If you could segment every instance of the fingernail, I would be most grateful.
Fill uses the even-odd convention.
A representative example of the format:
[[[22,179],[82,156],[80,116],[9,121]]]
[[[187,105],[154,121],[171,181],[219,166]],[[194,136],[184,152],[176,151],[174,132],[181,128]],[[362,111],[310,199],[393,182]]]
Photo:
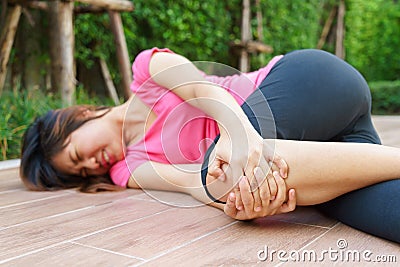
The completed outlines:
[[[255,211],[257,212],[261,211],[261,207],[255,207]]]
[[[236,208],[239,210],[242,210],[243,208],[244,207],[240,206]]]
[[[271,196],[270,200],[272,201],[275,200],[276,197],[275,196]]]

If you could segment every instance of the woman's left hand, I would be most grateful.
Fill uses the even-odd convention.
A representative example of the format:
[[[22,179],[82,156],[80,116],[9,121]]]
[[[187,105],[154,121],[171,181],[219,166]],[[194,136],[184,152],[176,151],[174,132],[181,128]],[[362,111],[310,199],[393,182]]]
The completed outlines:
[[[208,174],[219,180],[224,181],[226,178],[226,167],[230,168],[229,172],[232,176],[234,184],[238,183],[240,177],[244,175],[249,178],[251,190],[254,191],[259,185],[253,174],[256,167],[260,167],[266,178],[272,164],[274,164],[279,170],[280,174],[283,178],[287,178],[288,167],[285,161],[278,155],[274,151],[274,147],[266,140],[264,140],[252,126],[248,127],[240,125],[237,130],[228,132],[226,129],[221,129],[221,135],[215,147],[215,158],[208,169]],[[276,191],[271,193],[276,195]]]
[[[225,214],[237,220],[246,220],[258,218],[276,214],[291,212],[295,209],[296,203],[295,190],[291,188],[288,192],[288,196],[286,199],[286,184],[278,172],[274,172],[274,177],[278,187],[278,191],[276,197],[272,198],[269,189],[268,182],[264,181],[257,192],[251,192],[249,181],[244,175],[241,179],[238,186],[239,187],[240,197],[244,208],[239,210],[236,205],[237,199],[237,194],[231,192],[228,197],[224,209]],[[262,201],[262,209],[255,209],[255,200],[254,195],[259,194]]]

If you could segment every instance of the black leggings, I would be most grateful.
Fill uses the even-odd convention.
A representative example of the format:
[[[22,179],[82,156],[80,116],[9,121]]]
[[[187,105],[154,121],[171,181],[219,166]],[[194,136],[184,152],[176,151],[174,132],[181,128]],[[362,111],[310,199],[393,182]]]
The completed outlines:
[[[324,51],[310,49],[295,51],[287,54],[275,65],[256,91],[248,97],[242,108],[257,131],[265,138],[272,138],[296,140],[352,142],[380,144],[380,139],[372,124],[370,112],[371,106],[371,100],[370,91],[366,82],[359,72],[342,60]],[[400,243],[400,180],[393,180],[374,185],[348,193],[328,202],[315,206],[321,211],[327,215],[337,219],[344,223],[368,233]],[[215,145],[212,145],[207,153],[203,166],[202,177],[204,181],[207,172],[208,156]]]

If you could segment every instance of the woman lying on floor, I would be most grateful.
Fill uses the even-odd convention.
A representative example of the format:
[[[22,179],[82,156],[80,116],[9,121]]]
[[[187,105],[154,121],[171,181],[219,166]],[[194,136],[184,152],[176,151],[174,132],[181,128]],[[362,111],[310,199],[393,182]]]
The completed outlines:
[[[255,72],[219,77],[202,73],[191,62],[167,49],[154,48],[140,53],[133,64],[134,81],[131,86],[134,95],[124,104],[111,108],[80,106],[51,111],[36,120],[28,129],[24,136],[20,170],[23,183],[31,190],[50,190],[78,187],[83,191],[116,190],[127,187],[175,191],[187,193],[204,202],[225,210],[226,214],[237,219],[250,219],[294,210],[295,205],[318,205],[321,211],[351,226],[381,237],[400,242],[400,193],[400,166],[400,149],[382,146],[372,124],[370,114],[371,100],[368,86],[362,76],[347,63],[328,53],[316,50],[300,50],[276,57],[265,67]],[[211,146],[208,140],[216,140]]]

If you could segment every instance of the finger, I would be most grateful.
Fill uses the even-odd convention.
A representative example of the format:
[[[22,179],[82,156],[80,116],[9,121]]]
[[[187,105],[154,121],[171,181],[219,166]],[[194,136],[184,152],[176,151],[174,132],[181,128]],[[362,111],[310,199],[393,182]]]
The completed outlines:
[[[263,157],[261,157],[259,163],[252,170],[252,175],[247,177],[249,178],[249,179],[252,192],[254,192],[263,182],[265,180],[270,169],[270,165],[267,160]],[[262,173],[262,176],[259,172],[259,174],[256,178],[255,173],[256,168],[259,168]]]
[[[262,205],[263,205],[260,194],[260,185],[256,185],[258,186],[254,189],[256,190],[252,190],[254,201],[254,211],[257,212],[261,211],[262,209]],[[254,177],[256,181],[260,181],[262,182],[265,176],[260,167],[256,167],[254,170]]]
[[[237,186],[236,184],[234,188],[235,200],[235,205],[238,210],[242,210],[244,209],[243,205],[240,191],[239,184],[237,184]]]
[[[278,187],[276,179],[277,179],[278,176],[280,179],[280,175],[278,171],[274,171],[273,170],[272,175],[269,175],[267,180],[270,189],[271,199],[272,200],[276,199],[278,191]]]
[[[228,169],[229,171],[229,164],[224,162],[222,162],[221,166],[220,164],[220,169],[222,173],[218,176],[218,180],[222,181],[223,182],[227,181],[226,180],[227,174]]]
[[[268,179],[268,177],[260,184],[259,188],[261,201],[262,202],[262,206],[263,208],[267,208],[269,206],[271,198],[271,195],[269,185],[266,179]],[[270,172],[268,175],[272,176],[272,174]]]
[[[275,175],[274,175],[276,183],[276,184],[278,187],[276,198],[271,204],[274,208],[279,208],[282,206],[286,199],[286,185],[283,179],[279,174],[278,172],[274,172]]]
[[[245,176],[240,180],[239,185],[241,197],[245,212],[248,216],[251,216],[253,214],[254,208],[254,200],[247,177]]]
[[[252,171],[251,169],[251,174],[245,171],[245,175],[246,175],[249,182],[251,192],[254,192],[259,186],[257,179],[254,174],[254,170],[259,167],[255,167]]]
[[[271,190],[271,195],[272,199],[270,200],[274,200],[276,197],[277,190],[274,190],[274,188],[277,188],[276,182],[275,180],[274,173],[280,175],[280,171],[278,167],[271,161],[269,162],[270,166],[270,175],[267,177],[272,179],[270,180],[268,180],[271,187],[273,191],[273,193]]]
[[[271,170],[271,168],[272,162],[267,161],[263,156],[260,160],[259,166],[258,166],[261,170],[264,176],[257,178],[257,183],[258,181],[259,187],[266,179],[268,174]],[[260,178],[262,179],[259,179]]]
[[[224,207],[224,210],[225,214],[232,218],[236,218],[236,217],[238,210],[236,209],[235,200],[235,195],[232,191],[228,196],[226,203]]]
[[[222,175],[224,174],[222,168],[222,166],[224,162],[222,160],[215,158],[210,164],[208,168],[208,174],[216,179],[217,179]]]
[[[290,212],[294,210],[295,210],[296,206],[296,200],[295,189],[290,189],[288,193],[288,200],[287,202],[283,204],[279,210],[280,213],[285,213]]]
[[[283,178],[287,178],[288,172],[288,166],[285,160],[281,157],[279,155],[275,155],[273,159],[274,164],[279,168],[281,177]]]
[[[273,173],[273,171],[275,171],[279,172],[280,170],[276,164],[275,165],[273,161],[269,161],[269,164],[271,173]]]

